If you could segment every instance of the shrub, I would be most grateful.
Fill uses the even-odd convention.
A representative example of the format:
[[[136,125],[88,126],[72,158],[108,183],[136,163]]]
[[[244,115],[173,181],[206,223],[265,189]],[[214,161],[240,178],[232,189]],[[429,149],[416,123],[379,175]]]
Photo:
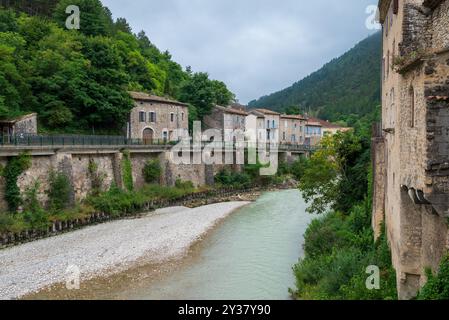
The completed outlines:
[[[92,192],[91,190],[92,195],[99,195],[102,191],[103,184],[104,180],[104,174],[99,172],[98,165],[93,159],[89,159],[88,171],[91,182]]]
[[[177,179],[175,183],[175,187],[179,189],[186,190],[193,190],[194,188],[193,182],[189,181],[183,181],[179,179]]]
[[[159,183],[160,181],[161,174],[162,170],[159,159],[154,159],[156,160],[151,160],[147,161],[143,169],[143,174],[145,182],[150,184],[155,183]]]
[[[216,183],[223,186],[240,187],[248,187],[252,184],[252,180],[250,175],[246,173],[241,173],[233,172],[229,170],[225,169],[222,169],[214,178],[215,183]]]
[[[23,211],[24,220],[29,224],[31,228],[36,229],[44,229],[48,228],[49,224],[49,217],[47,213],[43,209],[38,201],[37,197],[39,190],[40,184],[36,181],[32,186],[28,187],[25,193],[25,197],[23,202],[24,204],[24,213]]]
[[[427,270],[427,275],[428,279],[427,283],[421,290],[418,296],[419,300],[449,300],[449,255],[443,258],[441,262],[439,273],[436,275],[433,274],[431,270]]]
[[[124,151],[123,153],[122,168],[122,173],[124,185],[125,187],[128,191],[132,191],[134,188],[133,178],[132,173],[132,165],[129,151]]]
[[[20,175],[31,166],[31,157],[25,153],[15,157],[9,159],[7,164],[3,170],[3,176],[5,179],[5,199],[8,204],[9,211],[13,213],[17,211],[19,207],[22,203],[22,199],[20,194],[20,190],[17,184],[17,180]]]
[[[313,221],[309,226],[305,234],[305,242],[304,246],[305,256],[293,269],[297,280],[297,289],[292,295],[304,299],[347,299],[354,300],[375,299],[397,299],[396,284],[396,274],[391,264],[391,255],[385,234],[374,244],[373,239],[373,232],[370,226],[369,214],[371,207],[364,202],[354,206],[349,215],[333,212]],[[366,285],[366,268],[371,265],[377,265],[381,271],[381,290],[367,290]]]
[[[50,186],[47,192],[49,200],[49,209],[53,212],[62,211],[60,210],[66,209],[70,206],[71,202],[70,200],[72,192],[72,187],[68,176],[63,173],[52,171],[50,174],[49,183]]]

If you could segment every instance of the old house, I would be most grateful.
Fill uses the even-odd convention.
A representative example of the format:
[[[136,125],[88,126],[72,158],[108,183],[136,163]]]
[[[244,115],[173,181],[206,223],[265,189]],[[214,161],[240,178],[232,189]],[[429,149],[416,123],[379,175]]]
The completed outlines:
[[[36,112],[18,117],[4,120],[0,120],[0,131],[2,135],[2,139],[3,143],[9,142],[13,136],[19,137],[26,135],[37,135],[37,116]]]
[[[405,299],[414,298],[419,288],[426,283],[425,268],[437,271],[442,256],[447,252],[449,243],[447,219],[449,214],[449,0],[379,0],[379,6],[383,37],[382,104],[382,126],[377,129],[373,138],[374,178],[373,226],[377,237],[381,231],[381,225],[385,220],[387,236],[391,247],[393,264],[397,273],[397,282],[400,298]]]
[[[221,131],[223,135],[232,135],[232,131],[239,130],[243,134],[245,130],[245,122],[248,115],[246,111],[232,107],[221,107],[223,106],[215,106],[210,114],[204,117],[203,122],[206,128],[204,129],[217,129]],[[226,141],[230,141],[230,137],[222,137],[226,139]]]
[[[305,131],[307,119],[300,115],[281,115],[280,120],[280,142],[284,144],[305,144]]]
[[[133,98],[135,107],[131,111],[129,121],[127,125],[127,137],[133,139],[141,139],[148,144],[154,143],[176,141],[184,134],[188,134],[188,106],[180,102],[161,97],[139,92],[130,92],[131,97]]]
[[[317,118],[309,117],[308,120],[309,122],[322,124],[321,125],[321,129],[322,137],[329,135],[334,135],[339,132],[346,132],[352,130],[351,128],[343,127],[337,124],[324,120]]]
[[[306,145],[315,146],[319,144],[322,138],[323,134],[323,128],[321,123],[319,119],[312,118],[308,118],[305,127],[305,143]]]
[[[246,119],[246,131],[252,131],[257,133],[257,140],[260,141],[279,143],[280,142],[279,131],[280,117],[280,113],[265,109],[252,109]]]

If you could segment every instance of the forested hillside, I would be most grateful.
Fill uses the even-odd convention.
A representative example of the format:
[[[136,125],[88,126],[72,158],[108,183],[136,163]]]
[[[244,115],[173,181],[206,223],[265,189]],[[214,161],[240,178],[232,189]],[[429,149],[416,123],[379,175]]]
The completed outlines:
[[[208,73],[193,73],[188,67],[186,71],[177,63],[173,61],[169,51],[161,52],[151,41],[144,31],[134,34],[125,18],[113,19],[110,10],[103,6],[100,0],[54,0],[26,1],[2,0],[1,4],[8,7],[0,8],[0,118],[10,118],[28,112],[38,112],[41,132],[89,132],[118,134],[125,125],[128,113],[133,105],[128,91],[143,91],[157,95],[166,96],[189,103],[192,119],[200,118],[209,112],[214,103],[228,104],[234,97],[223,82],[209,79]],[[70,5],[78,5],[81,13],[80,30],[69,30],[64,26],[68,15],[65,9]]]
[[[270,108],[280,112],[292,106],[300,106],[301,112],[309,112],[324,119],[333,121],[346,120],[349,115],[363,116],[372,112],[375,106],[380,105],[380,85],[381,35],[378,33],[362,41],[344,55],[331,61],[319,70],[288,88],[251,102],[249,107],[261,107]]]

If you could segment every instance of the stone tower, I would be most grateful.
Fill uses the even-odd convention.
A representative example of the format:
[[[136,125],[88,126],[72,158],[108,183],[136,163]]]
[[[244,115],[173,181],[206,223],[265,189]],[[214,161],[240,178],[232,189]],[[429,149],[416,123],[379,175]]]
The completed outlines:
[[[376,182],[374,192],[373,226],[378,236],[380,227],[385,220],[387,236],[391,247],[393,262],[397,275],[399,295],[400,299],[409,299],[414,297],[421,286],[426,282],[425,269],[430,268],[434,271],[438,270],[439,262],[448,249],[449,185],[449,0],[380,0],[379,5],[383,36],[382,87],[382,125],[373,141]]]

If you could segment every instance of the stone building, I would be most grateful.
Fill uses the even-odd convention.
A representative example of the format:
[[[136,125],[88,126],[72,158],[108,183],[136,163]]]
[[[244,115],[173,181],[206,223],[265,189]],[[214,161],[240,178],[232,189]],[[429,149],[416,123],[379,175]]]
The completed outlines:
[[[245,128],[245,122],[248,115],[246,111],[232,107],[215,106],[212,111],[211,114],[204,117],[203,122],[205,126],[205,129],[217,129],[221,131],[223,135],[230,134],[232,133],[230,131],[240,130],[243,135]]]
[[[32,113],[15,118],[3,120],[0,120],[0,130],[2,137],[3,143],[10,141],[13,136],[28,135],[37,135],[37,113]]]
[[[280,142],[279,130],[280,118],[281,114],[270,110],[264,109],[252,109],[246,119],[246,131],[252,131],[257,132],[257,137],[258,141],[268,141],[278,143]]]
[[[305,130],[305,144],[308,145],[315,146],[319,144],[322,138],[323,134],[323,128],[321,123],[318,119],[312,118],[308,118],[306,123]]]
[[[305,143],[305,127],[307,120],[306,118],[300,115],[281,115],[280,120],[280,142],[284,144],[301,144],[301,145]]]
[[[182,134],[188,134],[188,107],[186,104],[160,97],[139,92],[129,92],[134,101],[135,106],[131,111],[129,121],[127,125],[127,137],[133,139],[142,139],[148,144],[166,141],[177,141]]]
[[[321,131],[322,137],[329,135],[334,135],[339,132],[347,132],[353,129],[345,127],[343,127],[337,124],[324,120],[316,118],[310,117],[309,116],[308,121],[308,122],[321,124]]]
[[[382,105],[382,127],[377,129],[373,140],[374,160],[374,180],[373,226],[377,236],[381,233],[381,224],[385,221],[387,236],[391,247],[393,264],[397,272],[398,290],[401,299],[409,299],[414,297],[420,287],[426,282],[425,269],[430,268],[437,272],[441,257],[448,251],[449,182],[449,0],[380,0],[379,5],[383,36]]]

